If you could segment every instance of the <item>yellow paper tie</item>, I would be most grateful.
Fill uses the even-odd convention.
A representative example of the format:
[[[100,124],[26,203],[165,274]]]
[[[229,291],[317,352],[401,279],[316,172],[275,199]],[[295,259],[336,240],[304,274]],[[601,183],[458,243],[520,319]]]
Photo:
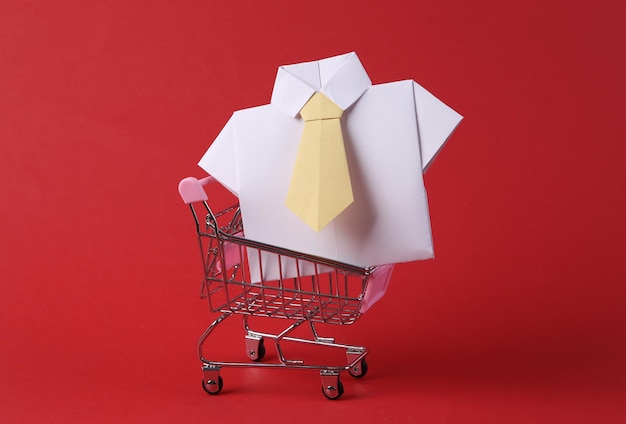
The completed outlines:
[[[299,112],[304,120],[304,127],[286,200],[286,205],[315,231],[320,231],[354,201],[340,122],[343,110],[323,94],[317,91]]]

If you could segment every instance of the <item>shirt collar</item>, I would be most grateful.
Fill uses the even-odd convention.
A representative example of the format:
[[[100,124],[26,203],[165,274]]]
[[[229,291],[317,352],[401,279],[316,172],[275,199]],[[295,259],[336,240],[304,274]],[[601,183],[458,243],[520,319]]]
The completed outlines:
[[[297,116],[301,109],[316,91],[320,91],[335,103],[344,111],[359,99],[372,84],[355,52],[349,53],[316,61],[290,65],[286,65],[279,67],[271,99],[271,104],[293,117]]]

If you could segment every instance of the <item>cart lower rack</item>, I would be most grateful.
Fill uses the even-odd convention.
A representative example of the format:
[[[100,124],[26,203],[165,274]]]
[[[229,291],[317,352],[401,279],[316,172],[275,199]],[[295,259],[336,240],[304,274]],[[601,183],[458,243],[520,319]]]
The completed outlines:
[[[366,309],[384,293],[390,274],[390,266],[362,268],[245,239],[238,204],[213,213],[205,190],[214,180],[211,176],[200,180],[190,177],[180,181],[179,191],[183,199],[190,207],[196,226],[204,272],[201,288],[201,297],[207,299],[211,311],[221,313],[207,328],[198,340],[197,353],[202,365],[203,377],[202,386],[207,393],[214,395],[222,391],[223,381],[220,371],[224,367],[262,367],[319,370],[322,382],[322,392],[328,399],[338,399],[344,392],[340,377],[341,371],[347,371],[353,377],[362,378],[367,372],[367,349],[363,346],[336,343],[334,339],[318,336],[315,323],[346,325],[354,323]],[[220,361],[204,358],[205,343],[216,328],[232,315],[241,315],[243,319],[245,349],[250,362]],[[346,361],[340,365],[322,365],[286,358],[283,347],[284,342],[318,346],[346,351]],[[261,317],[287,319],[289,324],[283,330],[276,332],[255,331],[251,327],[250,317]],[[268,340],[272,340],[277,360],[271,364],[263,362]],[[263,265],[278,270],[279,278],[264,279]],[[294,336],[294,330],[303,325],[310,328],[310,337]],[[252,275],[249,264],[253,259],[261,268]],[[294,275],[282,271],[287,265],[296,270]],[[365,291],[374,282],[378,286],[377,290]]]

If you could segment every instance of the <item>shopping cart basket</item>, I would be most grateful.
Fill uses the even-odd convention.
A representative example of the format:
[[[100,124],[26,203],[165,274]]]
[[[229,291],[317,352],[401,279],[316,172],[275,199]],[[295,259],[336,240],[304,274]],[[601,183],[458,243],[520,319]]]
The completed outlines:
[[[390,266],[361,268],[327,259],[281,248],[245,238],[238,203],[214,213],[209,204],[206,189],[214,180],[211,176],[200,180],[189,176],[179,183],[179,192],[185,203],[189,205],[195,222],[202,258],[204,274],[201,286],[201,297],[208,300],[210,311],[222,313],[205,330],[197,343],[197,353],[202,365],[203,377],[202,386],[207,393],[214,395],[222,390],[223,380],[220,374],[221,367],[265,367],[319,370],[322,382],[322,392],[328,399],[338,399],[344,391],[339,374],[344,371],[357,378],[363,377],[368,371],[365,356],[369,353],[365,347],[338,343],[333,338],[319,337],[315,323],[347,325],[354,323],[377,298],[368,295],[367,286],[378,279],[375,297],[380,297],[386,288],[391,270]],[[203,346],[216,327],[235,314],[243,315],[245,348],[250,362],[220,361],[205,358]],[[347,361],[340,365],[320,365],[300,360],[286,359],[281,342],[292,342],[345,350]],[[307,269],[306,275],[284,276],[281,271],[278,279],[265,280],[262,275],[251,278],[248,263],[253,255],[266,265],[269,256],[280,271],[289,262],[296,270]],[[251,330],[249,316],[287,319],[289,323],[285,329],[276,333]],[[277,359],[274,363],[262,363],[266,349],[264,342],[267,338],[273,341]],[[292,332],[306,322],[311,331],[311,338],[294,337]]]

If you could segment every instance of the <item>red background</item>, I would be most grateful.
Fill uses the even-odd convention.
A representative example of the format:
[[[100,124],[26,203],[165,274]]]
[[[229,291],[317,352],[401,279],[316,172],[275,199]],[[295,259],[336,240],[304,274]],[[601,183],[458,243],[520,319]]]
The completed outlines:
[[[311,422],[326,419],[371,422],[595,422],[614,423],[626,421],[626,290],[623,257],[626,202],[624,133],[626,10],[623,1],[384,1],[268,2],[65,0],[61,2],[0,1],[0,176],[2,249],[0,253],[0,421],[5,422],[196,422],[212,420]],[[346,393],[339,402],[327,402],[319,391],[319,376],[309,372],[225,369],[225,391],[210,398],[200,388],[201,373],[195,354],[195,340],[213,317],[197,296],[200,268],[191,217],[175,191],[180,178],[204,175],[195,164],[234,110],[268,103],[277,66],[321,58],[356,50],[375,84],[413,78],[466,117],[426,176],[437,259],[398,266],[388,295],[353,326],[335,331],[371,348],[369,375],[361,381],[343,377]],[[241,333],[235,328],[223,338],[225,350],[241,351]]]

